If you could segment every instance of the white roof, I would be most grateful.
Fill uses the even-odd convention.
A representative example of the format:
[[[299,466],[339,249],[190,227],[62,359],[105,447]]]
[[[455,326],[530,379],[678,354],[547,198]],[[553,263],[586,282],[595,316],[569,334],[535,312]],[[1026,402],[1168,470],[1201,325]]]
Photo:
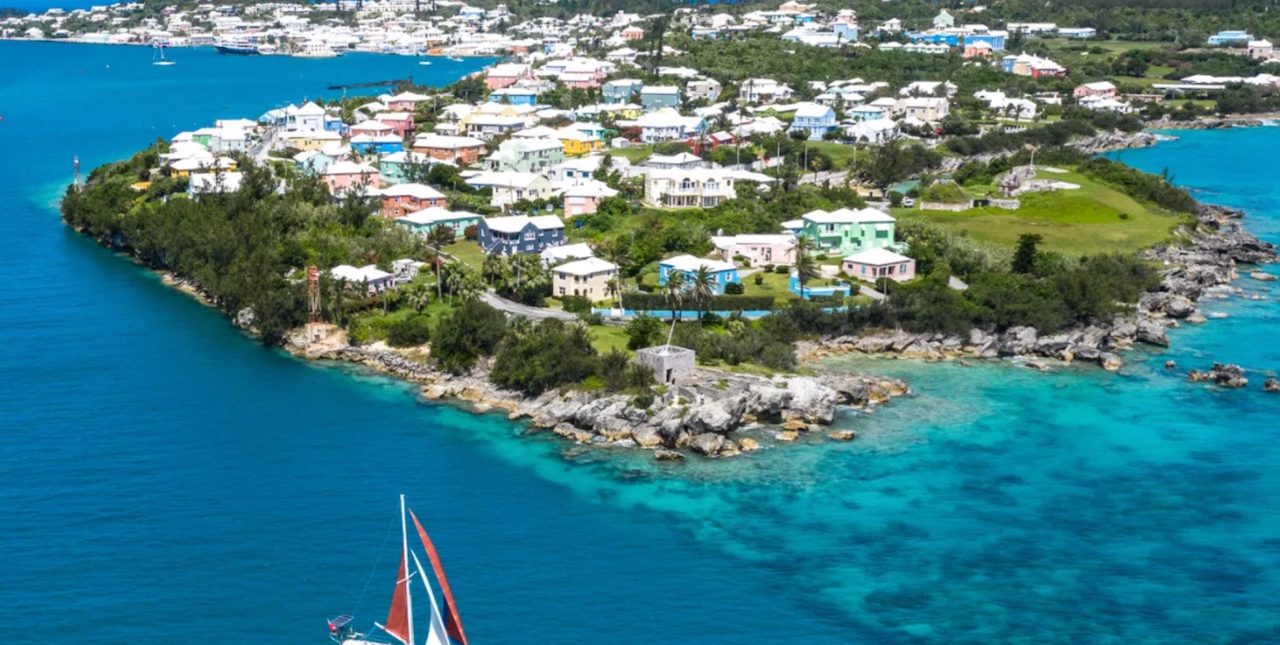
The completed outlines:
[[[844,261],[870,265],[884,265],[897,264],[912,261],[912,259],[884,248],[873,248],[845,257]]]
[[[418,199],[436,199],[445,198],[444,194],[429,186],[416,183],[404,183],[391,186],[381,191],[382,196],[387,197],[410,197]]]
[[[557,216],[547,215],[531,217],[522,215],[497,217],[484,218],[485,222],[491,230],[507,233],[515,233],[524,229],[527,225],[532,224],[538,229],[545,230],[563,228],[564,224]]]
[[[795,112],[794,117],[811,118],[822,118],[833,112],[832,108],[812,103],[800,103]]]
[[[428,225],[464,219],[479,218],[477,214],[464,211],[451,211],[444,208],[432,207],[410,213],[395,220],[420,225]]]
[[[594,257],[589,257],[583,259],[577,260],[555,267],[554,271],[578,276],[589,275],[605,272],[617,271],[617,266],[610,262]]]
[[[819,210],[815,210],[803,215],[802,219],[821,224],[834,223],[863,223],[892,222],[896,221],[893,217],[873,208],[864,208],[855,211],[845,208],[830,212]]]
[[[392,275],[384,271],[379,270],[376,266],[371,264],[357,268],[349,265],[339,265],[333,268],[329,272],[330,276],[336,279],[344,279],[350,282],[357,283],[367,281],[373,281],[386,278]]]
[[[706,267],[709,271],[716,272],[731,270],[735,270],[735,266],[728,262],[717,260],[701,258],[685,254],[666,259],[660,261],[660,265],[666,265],[676,270],[684,272],[696,272],[702,267]]]
[[[370,174],[378,172],[375,168],[366,164],[349,161],[337,161],[327,167],[322,174],[329,175],[356,174]]]
[[[540,254],[544,262],[551,264],[567,260],[594,257],[594,252],[588,244],[584,243],[576,243],[545,248]]]
[[[461,136],[453,136],[434,134],[421,134],[416,137],[414,141],[414,146],[417,147],[437,149],[452,149],[476,147],[484,147],[484,142],[476,138]]]
[[[731,236],[714,236],[710,239],[715,247],[725,249],[738,244],[762,244],[775,245],[779,244],[794,245],[796,241],[795,236],[788,234],[742,234]]]

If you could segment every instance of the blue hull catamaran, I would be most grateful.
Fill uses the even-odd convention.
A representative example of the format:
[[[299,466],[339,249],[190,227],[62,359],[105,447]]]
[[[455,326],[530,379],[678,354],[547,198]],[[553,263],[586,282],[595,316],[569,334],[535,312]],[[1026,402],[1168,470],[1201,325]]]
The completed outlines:
[[[414,645],[418,642],[415,638],[412,595],[411,590],[414,579],[420,579],[427,595],[427,608],[430,614],[428,633],[421,642],[427,645],[468,645],[452,593],[436,550],[422,525],[412,511],[406,507],[404,495],[400,495],[402,539],[401,557],[395,589],[387,618],[383,623],[374,623],[376,629],[403,645]],[[351,626],[355,619],[349,614],[342,614],[328,621],[328,629],[331,640],[340,645],[386,645],[386,641],[371,640],[364,634],[358,632]],[[434,573],[444,600],[444,613],[440,611],[432,585],[416,553],[410,550],[407,529],[410,518]],[[411,557],[414,571],[408,570]]]

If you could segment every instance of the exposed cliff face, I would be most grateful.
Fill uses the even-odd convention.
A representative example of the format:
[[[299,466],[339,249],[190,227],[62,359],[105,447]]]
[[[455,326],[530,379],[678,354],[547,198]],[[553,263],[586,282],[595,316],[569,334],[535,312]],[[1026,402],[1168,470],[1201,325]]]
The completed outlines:
[[[965,337],[887,330],[859,336],[844,336],[799,344],[798,351],[801,361],[813,361],[829,355],[851,352],[889,354],[933,360],[1026,356],[1095,363],[1108,370],[1117,370],[1123,365],[1119,353],[1139,343],[1168,347],[1167,327],[1177,326],[1179,321],[1202,322],[1206,320],[1197,303],[1207,295],[1225,297],[1234,291],[1229,282],[1237,278],[1240,265],[1272,262],[1277,258],[1275,247],[1243,230],[1240,211],[1214,206],[1201,206],[1195,214],[1197,226],[1184,232],[1185,242],[1152,249],[1143,256],[1162,264],[1160,288],[1144,294],[1132,313],[1101,323],[1044,336],[1032,327],[1014,327],[999,333],[975,328]]]
[[[672,460],[671,449],[725,458],[761,448],[760,439],[740,435],[740,429],[778,427],[776,433],[754,433],[783,442],[835,421],[838,406],[870,408],[909,392],[905,381],[842,373],[824,373],[820,377],[798,376],[759,377],[700,368],[664,389],[647,409],[639,407],[632,395],[570,389],[553,390],[534,397],[497,387],[488,379],[491,361],[481,361],[468,375],[453,375],[431,368],[424,354],[373,347],[351,347],[333,335],[321,341],[308,341],[299,331],[285,347],[306,358],[350,362],[423,386],[421,392],[425,399],[461,401],[476,412],[505,411],[510,419],[527,419],[534,430],[546,430],[573,442],[661,451],[654,457]],[[834,432],[831,436],[839,440],[853,439],[852,432]]]

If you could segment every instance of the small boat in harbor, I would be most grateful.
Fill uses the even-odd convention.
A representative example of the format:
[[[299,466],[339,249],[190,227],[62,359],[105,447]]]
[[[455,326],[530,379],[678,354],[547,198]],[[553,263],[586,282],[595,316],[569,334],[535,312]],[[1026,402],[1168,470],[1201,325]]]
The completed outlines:
[[[387,618],[383,623],[374,623],[374,627],[383,634],[404,645],[416,645],[412,591],[414,580],[419,579],[426,594],[425,608],[428,612],[428,632],[423,642],[427,645],[468,645],[454,599],[437,552],[421,523],[405,503],[405,497],[400,495],[402,540],[400,564]],[[340,645],[386,645],[386,641],[370,640],[369,636],[356,631],[353,626],[354,618],[351,614],[342,614],[327,621],[327,627],[331,640]],[[410,549],[407,529],[410,518],[429,562],[444,601],[444,613],[440,611],[432,585],[416,553]]]
[[[164,52],[165,46],[162,44],[156,44],[155,49],[156,54],[153,58],[153,65],[158,66],[171,66],[177,63],[173,61],[166,59]]]
[[[252,43],[246,41],[233,39],[220,41],[215,44],[215,49],[218,53],[236,55],[255,55],[259,53],[257,46]]]

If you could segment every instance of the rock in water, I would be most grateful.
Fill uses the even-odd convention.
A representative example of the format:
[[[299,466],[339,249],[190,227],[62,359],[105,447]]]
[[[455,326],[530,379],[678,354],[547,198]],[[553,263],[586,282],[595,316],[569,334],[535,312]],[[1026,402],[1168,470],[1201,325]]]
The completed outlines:
[[[1106,352],[1101,354],[1098,360],[1101,367],[1108,371],[1117,371],[1122,367],[1123,363],[1122,359],[1117,354]]]
[[[1268,377],[1264,383],[1264,391],[1272,393],[1280,393],[1280,380],[1275,377]]]
[[[1258,270],[1250,272],[1250,277],[1256,280],[1269,282],[1277,280],[1277,276]]]
[[[1238,365],[1215,363],[1209,373],[1210,379],[1216,384],[1222,387],[1233,389],[1243,387],[1248,384],[1244,369]]]
[[[759,442],[752,438],[747,437],[742,439],[738,442],[739,449],[743,452],[749,452],[759,450],[760,446]]]
[[[695,436],[690,446],[694,451],[707,456],[717,455],[724,448],[725,439],[723,435],[712,432],[705,432]]]
[[[857,437],[855,432],[851,430],[835,430],[828,433],[828,436],[832,439],[838,441],[850,441]]]
[[[1167,360],[1163,366],[1167,369],[1176,369],[1176,362],[1172,360]]]
[[[666,449],[660,449],[655,451],[654,456],[657,461],[680,461],[684,459],[684,455],[678,451]]]

